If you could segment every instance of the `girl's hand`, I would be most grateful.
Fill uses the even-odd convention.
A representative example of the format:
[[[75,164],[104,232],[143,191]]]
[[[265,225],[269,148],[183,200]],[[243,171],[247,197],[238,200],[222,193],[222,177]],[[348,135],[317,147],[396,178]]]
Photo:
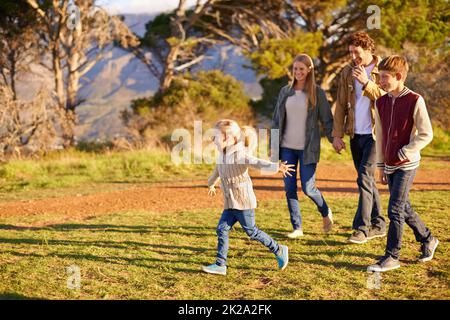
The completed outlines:
[[[210,186],[208,191],[208,195],[211,196],[211,197],[216,195],[216,191],[214,186]]]
[[[293,164],[287,164],[287,161],[283,162],[281,162],[279,166],[279,172],[282,172],[284,178],[287,175],[291,177],[293,175],[289,172],[295,171],[294,167],[293,169],[292,167],[296,166]]]

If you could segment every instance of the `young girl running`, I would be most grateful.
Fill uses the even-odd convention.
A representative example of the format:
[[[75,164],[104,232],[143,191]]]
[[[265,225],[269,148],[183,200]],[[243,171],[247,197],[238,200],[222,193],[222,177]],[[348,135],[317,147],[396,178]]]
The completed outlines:
[[[256,226],[254,210],[257,206],[256,200],[248,170],[249,166],[263,170],[283,172],[283,176],[290,175],[289,171],[293,170],[290,165],[283,163],[274,163],[251,156],[246,150],[243,142],[244,138],[241,130],[236,121],[225,119],[217,122],[215,126],[216,132],[214,142],[219,152],[216,166],[212,175],[208,178],[209,195],[215,195],[215,185],[220,179],[224,200],[224,210],[218,224],[216,231],[218,238],[217,255],[216,262],[201,269],[205,272],[215,274],[226,275],[226,266],[229,243],[228,234],[235,223],[239,222],[246,233],[251,239],[260,242],[275,254],[279,269],[284,270],[288,263],[288,246],[279,245],[276,241]]]

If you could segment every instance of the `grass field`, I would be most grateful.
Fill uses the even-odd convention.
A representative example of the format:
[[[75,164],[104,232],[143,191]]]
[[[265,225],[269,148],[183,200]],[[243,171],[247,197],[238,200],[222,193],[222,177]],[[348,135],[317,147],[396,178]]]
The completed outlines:
[[[448,201],[450,197],[449,188],[412,191],[411,199],[415,208],[440,242],[434,261],[424,264],[417,263],[419,244],[415,242],[412,232],[406,226],[401,259],[402,268],[376,277],[366,272],[366,267],[384,252],[386,238],[373,240],[363,245],[349,245],[347,241],[357,201],[357,194],[336,193],[325,196],[334,213],[336,224],[333,234],[325,235],[321,232],[321,219],[310,199],[301,198],[305,236],[298,240],[288,240],[284,235],[291,230],[285,200],[259,200],[255,218],[259,227],[290,248],[290,264],[284,272],[277,271],[275,257],[259,244],[248,239],[238,225],[231,234],[227,277],[208,275],[201,272],[201,266],[214,262],[216,251],[216,239],[215,229],[221,210],[214,209],[166,211],[125,211],[96,215],[95,209],[86,219],[76,219],[58,212],[41,214],[0,216],[0,299],[305,299],[450,299],[450,233]],[[52,198],[57,203],[59,196],[93,194],[154,184],[154,182],[205,179],[211,173],[212,164],[172,166],[169,154],[156,151],[110,152],[98,154],[73,150],[53,153],[39,160],[13,160],[0,165],[0,203]],[[426,156],[420,166],[435,172],[447,172],[450,152],[449,133],[437,130],[438,140],[422,152]],[[347,151],[338,156],[327,141],[322,140],[321,163],[330,167],[343,162],[352,163],[347,139]],[[79,289],[68,289],[74,275],[69,266],[79,267],[81,284]],[[65,221],[42,227],[42,221]],[[382,197],[385,210],[387,206],[387,197],[384,193]]]
[[[139,150],[124,152],[115,152],[95,153],[76,150],[67,150],[62,152],[54,152],[38,160],[32,159],[12,159],[6,163],[0,163],[0,201],[25,200],[53,197],[62,195],[91,194],[100,190],[107,191],[120,190],[135,185],[151,184],[156,182],[197,179],[205,179],[211,172],[213,165],[209,164],[181,165],[172,165],[170,153],[159,150]],[[434,168],[439,169],[449,166],[447,161],[450,156],[450,133],[437,129],[434,131],[438,139],[425,149],[423,154],[429,158],[421,164],[421,168]],[[326,139],[322,137],[320,164],[333,164],[337,162],[352,162],[348,135],[345,139],[347,150],[337,154]]]
[[[284,201],[260,201],[256,217],[259,227],[290,248],[290,265],[282,272],[277,270],[275,257],[258,243],[249,240],[240,227],[236,226],[231,234],[228,275],[224,277],[204,274],[200,270],[201,266],[214,261],[216,244],[215,227],[221,210],[205,210],[158,213],[141,211],[116,213],[80,222],[38,227],[18,227],[18,225],[32,226],[40,216],[8,217],[0,218],[0,298],[80,299],[450,299],[450,270],[448,209],[444,209],[450,194],[446,191],[413,192],[411,199],[422,218],[441,242],[433,261],[423,264],[416,262],[419,246],[415,241],[411,230],[406,228],[402,252],[400,269],[381,275],[379,288],[367,288],[371,281],[365,267],[384,252],[385,239],[376,239],[363,245],[350,245],[346,243],[357,196],[334,196],[326,199],[335,212],[336,228],[331,235],[322,235],[321,220],[311,201],[302,198],[301,202],[303,213],[305,237],[298,240],[288,240],[284,235],[291,228]],[[80,268],[80,289],[69,289],[66,284],[71,274],[66,269],[73,264]],[[382,196],[385,207],[388,198]]]

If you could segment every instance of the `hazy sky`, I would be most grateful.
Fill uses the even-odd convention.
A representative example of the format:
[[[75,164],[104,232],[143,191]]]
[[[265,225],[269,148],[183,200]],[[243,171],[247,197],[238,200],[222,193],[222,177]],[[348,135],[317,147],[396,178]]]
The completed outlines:
[[[104,7],[114,14],[119,13],[152,13],[170,10],[176,8],[179,2],[178,0],[99,0],[98,4]],[[193,5],[197,1],[193,0],[187,0],[187,6]]]

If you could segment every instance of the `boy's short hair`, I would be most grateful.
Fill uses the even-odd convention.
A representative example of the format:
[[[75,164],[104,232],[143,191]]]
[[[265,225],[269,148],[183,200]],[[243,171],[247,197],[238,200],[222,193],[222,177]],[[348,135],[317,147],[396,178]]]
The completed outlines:
[[[366,32],[360,31],[352,34],[349,38],[349,45],[359,46],[365,50],[369,50],[373,54],[375,50],[375,42]]]
[[[401,74],[403,79],[406,79],[407,74],[409,70],[409,66],[407,61],[404,57],[397,55],[391,55],[381,60],[381,61],[378,67],[379,71],[385,71],[393,73],[399,73]]]

